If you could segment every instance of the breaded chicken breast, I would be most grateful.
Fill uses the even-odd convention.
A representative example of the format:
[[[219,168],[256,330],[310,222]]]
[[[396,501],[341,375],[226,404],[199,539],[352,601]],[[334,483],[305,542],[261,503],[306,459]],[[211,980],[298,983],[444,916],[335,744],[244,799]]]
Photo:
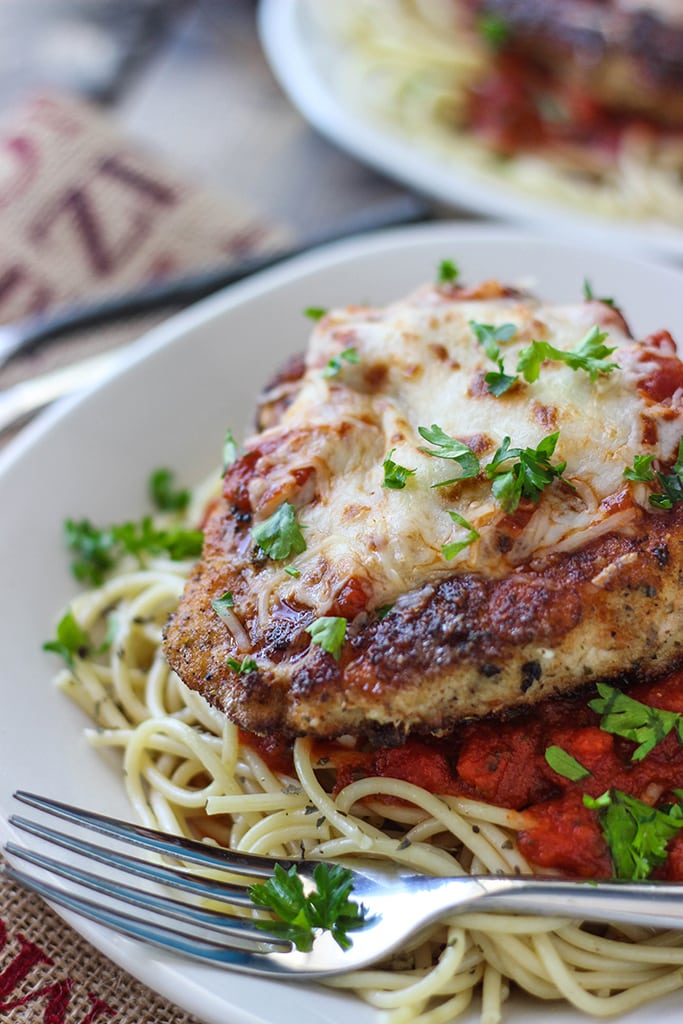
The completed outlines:
[[[204,553],[164,634],[167,659],[183,680],[242,727],[254,733],[330,737],[352,734],[394,744],[411,733],[445,734],[464,720],[501,712],[574,690],[595,679],[647,679],[683,663],[683,456],[683,365],[666,330],[637,342],[614,304],[590,298],[574,305],[551,305],[492,281],[471,289],[448,283],[425,287],[384,309],[354,307],[328,312],[315,326],[305,359],[291,365],[264,395],[259,430],[225,474],[223,493],[206,523]]]

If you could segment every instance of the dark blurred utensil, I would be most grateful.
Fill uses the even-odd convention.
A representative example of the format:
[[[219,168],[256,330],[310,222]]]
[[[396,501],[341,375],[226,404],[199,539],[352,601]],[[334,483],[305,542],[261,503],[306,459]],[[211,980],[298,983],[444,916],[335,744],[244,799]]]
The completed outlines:
[[[361,211],[338,226],[294,246],[182,277],[146,285],[136,291],[87,304],[67,307],[21,321],[0,326],[0,368],[18,352],[27,352],[65,335],[166,309],[180,309],[246,277],[322,245],[358,234],[391,226],[426,221],[430,215],[425,201],[411,194],[400,194],[398,198],[384,201]]]

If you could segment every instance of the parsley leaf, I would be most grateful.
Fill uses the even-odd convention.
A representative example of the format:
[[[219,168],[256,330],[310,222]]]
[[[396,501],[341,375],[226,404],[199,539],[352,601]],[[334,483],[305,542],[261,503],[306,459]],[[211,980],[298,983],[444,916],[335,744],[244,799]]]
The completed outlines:
[[[655,507],[666,510],[683,501],[683,437],[680,438],[676,462],[673,467],[673,473],[669,474],[657,472],[657,479],[664,493],[651,494],[648,501]]]
[[[344,362],[351,364],[358,364],[360,360],[359,354],[355,348],[349,347],[340,352],[338,355],[331,358],[322,372],[323,377],[330,378],[337,375],[340,371]]]
[[[455,263],[455,262],[449,259],[444,259],[439,264],[438,269],[437,280],[439,284],[453,283],[459,278],[459,269]]]
[[[683,825],[683,810],[679,804],[672,805],[668,811],[656,809],[617,789],[611,789],[596,799],[584,794],[583,801],[585,806],[596,811],[599,817],[602,833],[609,850],[615,878],[635,881],[648,879],[655,868],[666,861],[668,842],[676,836]]]
[[[572,781],[577,781],[591,775],[590,771],[571,755],[562,748],[556,745],[550,745],[545,752],[545,759],[549,766],[558,774]]]
[[[149,478],[149,487],[151,499],[156,507],[161,511],[169,511],[179,512],[186,509],[190,501],[190,492],[187,488],[179,489],[173,489],[174,474],[169,468],[161,468],[154,471]]]
[[[329,931],[340,947],[345,950],[351,948],[352,942],[347,933],[365,926],[369,921],[366,908],[349,898],[353,888],[352,872],[340,865],[318,863],[314,870],[315,889],[306,896],[294,863],[287,871],[279,863],[274,866],[273,877],[264,883],[258,883],[249,887],[249,896],[256,906],[268,908],[281,920],[273,922],[259,920],[257,927],[290,940],[299,951],[306,952],[312,950],[315,930]]]
[[[456,461],[462,469],[462,473],[459,477],[443,481],[433,486],[438,487],[445,486],[466,479],[476,477],[480,469],[479,459],[476,455],[468,446],[445,433],[441,427],[433,423],[430,428],[418,427],[418,432],[422,438],[434,446],[433,450],[420,446],[419,451],[431,456]]]
[[[442,551],[443,557],[447,560],[451,559],[478,539],[480,535],[464,517],[455,511],[451,510],[447,510],[449,515],[454,522],[468,531],[467,535],[464,539],[446,544],[442,546]]]
[[[211,603],[212,607],[217,614],[222,617],[228,612],[234,608],[234,599],[231,591],[226,591],[221,597],[212,599]]]
[[[510,39],[510,29],[506,21],[502,18],[493,14],[481,15],[477,22],[477,28],[483,39],[494,49],[499,49],[505,46]]]
[[[498,371],[491,371],[484,376],[489,392],[498,397],[510,389],[518,380],[517,376],[510,376],[504,372],[504,362],[498,343],[510,341],[516,335],[517,327],[511,323],[505,323],[497,327],[471,320],[469,324],[477,339],[484,349],[488,357],[498,364]]]
[[[394,606],[393,602],[375,608],[375,614],[378,620],[381,621],[390,613]]]
[[[239,457],[239,450],[230,428],[228,428],[224,438],[222,452],[222,469],[224,473],[229,466],[235,463]]]
[[[499,342],[509,342],[517,334],[517,326],[512,323],[505,323],[497,327],[490,325],[470,320],[469,324],[477,339],[484,349],[488,357],[494,361],[498,361],[501,356]]]
[[[409,469],[393,461],[392,457],[395,449],[392,449],[383,462],[384,478],[382,486],[389,489],[398,490],[405,488],[408,477],[416,475],[416,469]]]
[[[258,670],[257,662],[252,658],[247,656],[243,659],[241,663],[236,659],[229,657],[227,659],[227,664],[229,667],[240,675],[243,675]]]
[[[678,713],[651,707],[632,698],[622,691],[603,683],[598,683],[597,688],[600,696],[590,701],[588,706],[594,711],[602,716],[600,726],[603,731],[631,740],[639,745],[632,755],[632,760],[637,761],[641,760],[675,728],[681,743],[683,744],[683,717]]]
[[[328,311],[325,307],[321,307],[309,306],[304,311],[304,315],[314,321],[318,321],[326,315]]]
[[[316,619],[304,630],[310,634],[312,644],[317,644],[333,656],[335,660],[339,660],[343,643],[345,638],[347,623],[347,619],[343,617],[326,616]]]
[[[614,298],[605,298],[607,297],[596,298],[589,280],[585,278],[584,283],[584,297],[586,301],[592,301],[594,300],[610,306],[616,309],[616,304]]]
[[[74,668],[74,655],[81,657],[87,656],[90,648],[90,640],[87,634],[81,627],[70,609],[65,612],[56,627],[56,635],[54,640],[45,642],[42,646],[43,650],[54,653],[64,658],[69,667]]]
[[[543,491],[556,479],[561,478],[567,462],[552,465],[549,460],[555,449],[559,436],[559,430],[543,438],[536,449],[527,448],[523,449],[510,447],[510,437],[506,436],[486,469],[486,473],[489,479],[493,479],[492,489],[495,496],[507,513],[515,512],[523,496],[538,504]],[[503,464],[512,459],[519,460],[510,468],[504,468]]]
[[[79,582],[93,586],[101,585],[106,573],[116,565],[115,543],[110,530],[97,528],[87,518],[79,521],[67,519],[64,524],[66,546],[75,556],[71,563],[72,573]]]
[[[504,372],[502,359],[499,363],[499,371],[490,371],[486,373],[484,378],[488,392],[492,394],[496,397],[499,397],[506,392],[511,389],[513,385],[517,383],[519,377],[509,375]]]
[[[517,371],[523,374],[525,380],[530,383],[534,382],[538,379],[541,365],[547,360],[563,362],[574,371],[583,370],[589,374],[591,382],[595,382],[599,374],[608,374],[614,369],[618,368],[618,363],[608,362],[607,357],[615,350],[616,346],[610,347],[603,345],[608,336],[607,332],[600,331],[597,325],[592,328],[575,349],[567,351],[557,349],[546,341],[532,341],[531,345],[520,352],[517,367]]]
[[[65,526],[67,548],[76,555],[70,566],[74,575],[80,582],[96,587],[101,584],[107,571],[113,568],[125,554],[133,555],[141,561],[145,554],[167,554],[174,561],[197,557],[201,552],[203,537],[202,531],[178,527],[164,529],[155,527],[151,517],[145,517],[139,522],[128,522],[101,529],[94,526],[86,519],[79,522],[67,519]]]
[[[295,510],[291,504],[284,502],[270,517],[252,528],[251,533],[254,540],[265,553],[273,560],[279,560],[289,557],[292,553],[299,554],[306,550],[306,543],[296,518]]]
[[[626,467],[623,472],[624,478],[634,481],[647,482],[654,480],[655,476],[651,466],[655,456],[651,454],[646,455],[638,455],[634,456],[633,467]]]
[[[114,545],[119,545],[119,552],[131,554],[141,560],[145,554],[167,554],[174,562],[198,557],[202,549],[203,536],[202,531],[181,527],[159,528],[154,525],[152,518],[148,516],[137,523],[129,522],[113,526],[109,531]]]
[[[97,587],[102,583],[107,572],[115,567],[126,554],[135,556],[142,563],[144,555],[166,554],[174,561],[195,558],[201,553],[203,538],[202,531],[177,525],[166,528],[156,526],[151,516],[147,516],[138,522],[130,521],[103,528],[95,526],[86,518],[79,520],[67,519],[64,524],[65,543],[72,555],[71,570],[78,582]],[[182,512],[190,502],[190,490],[173,488],[173,471],[162,467],[151,474],[148,483],[151,498],[160,510]]]

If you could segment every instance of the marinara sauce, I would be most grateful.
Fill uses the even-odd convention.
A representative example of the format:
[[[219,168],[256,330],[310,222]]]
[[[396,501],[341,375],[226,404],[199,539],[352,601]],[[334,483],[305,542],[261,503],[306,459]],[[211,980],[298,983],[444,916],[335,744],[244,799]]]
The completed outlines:
[[[402,747],[363,751],[345,748],[331,742],[316,742],[313,757],[336,769],[336,791],[357,779],[370,776],[390,777],[410,782],[433,793],[461,796],[524,812],[529,825],[517,834],[520,850],[534,866],[576,877],[607,878],[612,875],[611,861],[596,812],[583,804],[584,793],[594,798],[614,788],[655,807],[678,801],[672,791],[683,786],[683,746],[674,729],[641,760],[632,760],[637,744],[600,729],[601,716],[587,705],[596,694],[591,689],[574,698],[549,699],[507,721],[486,721],[464,724],[456,734],[437,739],[409,738]],[[628,689],[628,696],[652,707],[683,714],[683,670],[655,683],[639,685]],[[575,782],[557,773],[546,761],[546,749],[557,745],[591,773]],[[256,747],[276,770],[292,770],[287,746],[271,738],[261,741],[245,736],[244,741]],[[683,882],[683,829],[669,844],[667,861],[656,873],[657,877]]]

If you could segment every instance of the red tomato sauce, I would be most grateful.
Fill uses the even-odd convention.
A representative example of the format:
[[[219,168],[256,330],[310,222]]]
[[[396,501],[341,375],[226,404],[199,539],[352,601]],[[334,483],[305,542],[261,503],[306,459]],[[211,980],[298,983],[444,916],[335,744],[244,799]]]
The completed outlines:
[[[434,793],[462,796],[525,812],[529,825],[518,834],[518,844],[525,857],[539,869],[552,869],[565,875],[592,878],[612,876],[609,852],[595,811],[583,805],[584,793],[596,798],[614,787],[654,807],[677,801],[672,791],[683,786],[683,747],[674,729],[643,760],[633,761],[636,743],[601,730],[600,715],[587,707],[595,692],[576,698],[550,699],[507,721],[485,721],[463,725],[458,732],[439,739],[409,738],[403,746],[363,751],[321,741],[314,743],[313,756],[336,771],[335,791],[363,777],[389,777],[406,781]],[[630,688],[629,696],[650,706],[683,714],[683,670],[655,683]],[[545,752],[552,745],[560,746],[592,774],[574,782],[556,773],[546,761]],[[261,739],[243,736],[277,770],[292,770],[289,746],[273,738]],[[683,833],[670,841],[667,863],[655,873],[659,877],[683,882]]]
[[[501,156],[510,157],[522,152],[551,152],[555,147],[561,155],[563,146],[580,146],[601,155],[603,159],[617,155],[626,135],[637,124],[639,132],[680,139],[680,130],[662,127],[657,119],[641,111],[637,115],[628,111],[619,111],[599,101],[577,83],[556,81],[549,71],[530,62],[527,56],[504,50],[497,55],[487,76],[472,87],[468,92],[465,118],[469,129]]]

